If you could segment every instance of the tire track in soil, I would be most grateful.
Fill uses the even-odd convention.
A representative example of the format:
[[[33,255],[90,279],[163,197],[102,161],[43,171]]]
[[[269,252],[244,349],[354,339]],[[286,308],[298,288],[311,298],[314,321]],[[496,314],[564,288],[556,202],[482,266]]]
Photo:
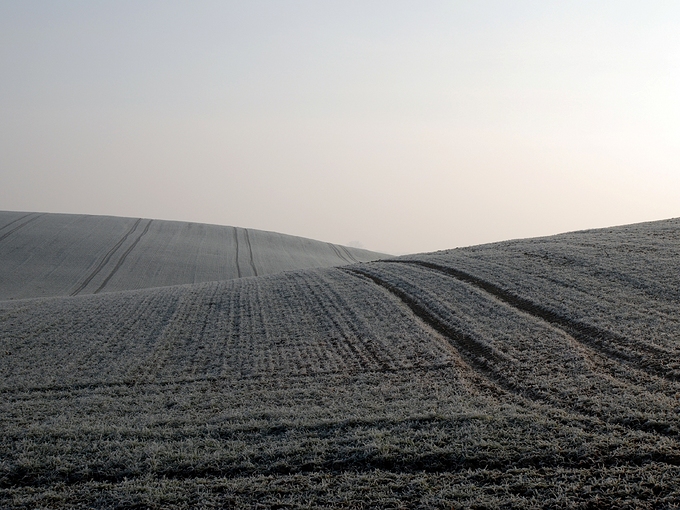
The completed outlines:
[[[0,236],[0,242],[2,241],[13,233],[24,227],[26,225],[34,221],[44,214],[39,214],[32,217]],[[18,219],[2,228],[3,229],[20,220],[34,213],[29,213],[29,214]]]
[[[84,281],[69,296],[74,296],[80,293],[103,268],[110,260],[114,254],[122,245],[126,240],[137,228],[142,219],[138,218],[134,224],[112,248],[106,253],[104,257],[96,267]]]
[[[425,261],[409,260],[388,260],[387,262],[414,265],[424,267],[446,275],[473,286],[481,290],[512,307],[540,319],[561,330],[578,342],[608,357],[631,366],[650,375],[664,378],[673,381],[680,381],[680,376],[671,373],[657,360],[667,358],[673,354],[650,346],[643,346],[617,334],[575,321],[522,297],[516,295],[494,284],[460,270]],[[634,351],[640,349],[653,358],[644,357],[640,355],[629,354],[608,346],[608,343],[624,346]]]
[[[360,261],[354,257],[348,249],[344,246],[340,245],[339,248],[346,253],[350,260],[354,263],[360,263]]]
[[[148,232],[150,226],[153,220],[149,220],[142,232],[128,248],[122,255],[112,270],[102,283],[94,292],[94,295],[98,293],[107,285],[110,280],[120,268],[129,254],[136,246],[144,235]]]
[[[233,227],[234,236],[235,248],[235,254],[236,252],[235,258],[237,273],[237,277],[240,278],[242,277],[241,269],[239,263],[239,249],[238,234],[237,227]]]
[[[351,264],[352,263],[354,263],[341,253],[337,246],[331,243],[327,243],[335,253],[338,257],[338,258],[347,262]]]
[[[443,322],[415,299],[402,290],[373,274],[365,272],[358,268],[341,268],[347,273],[363,279],[367,279],[390,292],[409,308],[415,315],[438,333],[445,337],[459,353],[461,358],[477,372],[481,372],[482,375],[510,393],[521,396],[525,396],[523,392],[514,387],[510,382],[505,380],[490,368],[490,364],[501,361],[491,348],[483,344],[477,340],[451,327]]]
[[[249,262],[252,269],[254,273],[254,276],[258,276],[258,273],[254,262],[253,253],[251,242],[249,238],[249,234],[248,229],[244,228],[245,237],[249,252]]]
[[[7,228],[13,224],[29,216],[34,213],[27,213],[27,214],[20,216],[20,217],[13,220],[1,227],[0,226],[0,231],[5,229],[6,228]]]
[[[521,387],[505,378],[493,368],[493,364],[504,361],[501,357],[496,355],[491,349],[474,338],[448,325],[440,319],[424,305],[404,291],[375,275],[371,273],[365,272],[358,268],[342,268],[341,270],[361,278],[367,279],[387,290],[402,302],[420,319],[427,325],[444,336],[459,353],[463,361],[468,364],[470,368],[503,390],[518,397],[530,400],[537,404],[556,409],[560,409],[584,418],[588,417],[597,419],[603,422],[630,430],[654,433],[661,436],[675,438],[679,434],[667,431],[665,426],[657,427],[653,424],[641,423],[625,423],[618,421],[613,421],[595,412],[589,412],[569,406],[562,406],[539,393],[525,387]]]

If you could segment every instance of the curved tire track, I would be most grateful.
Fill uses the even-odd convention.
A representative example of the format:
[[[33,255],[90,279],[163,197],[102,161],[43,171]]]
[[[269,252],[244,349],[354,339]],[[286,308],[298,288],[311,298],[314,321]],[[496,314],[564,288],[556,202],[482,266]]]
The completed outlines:
[[[522,297],[516,295],[494,284],[460,270],[425,261],[409,260],[389,260],[384,262],[415,265],[431,269],[471,285],[482,290],[516,309],[538,318],[560,329],[579,342],[595,350],[608,357],[632,366],[651,375],[662,377],[674,381],[680,380],[680,376],[671,373],[655,360],[673,355],[671,353],[649,346],[643,346],[617,334],[575,321]],[[625,353],[607,344],[621,345],[633,351],[641,349],[654,358],[650,359],[639,355]]]
[[[450,326],[416,299],[403,290],[374,274],[365,272],[358,268],[341,268],[346,272],[362,278],[368,279],[387,290],[410,308],[413,313],[430,327],[445,337],[458,352],[465,363],[482,376],[503,390],[516,396],[530,400],[538,404],[565,411],[578,416],[595,418],[604,422],[631,430],[653,433],[662,436],[675,438],[679,435],[675,432],[667,429],[666,425],[659,425],[647,422],[612,420],[607,416],[601,413],[593,412],[567,405],[562,405],[538,392],[526,387],[521,387],[504,377],[492,365],[508,362],[503,357],[473,337],[462,332]]]
[[[149,220],[142,232],[128,248],[122,255],[112,270],[102,283],[94,292],[94,295],[98,293],[107,285],[110,280],[120,268],[129,254],[136,246],[144,235],[148,232],[150,226],[153,220]]]
[[[442,321],[425,306],[420,303],[407,293],[374,274],[365,272],[358,268],[341,268],[348,273],[369,280],[387,290],[407,306],[413,313],[430,327],[446,338],[460,354],[463,359],[474,369],[508,392],[522,396],[526,393],[519,390],[491,369],[490,365],[502,361],[496,353],[488,346],[480,342],[476,339],[457,330]]]
[[[103,268],[110,260],[114,254],[137,228],[142,219],[138,218],[134,224],[112,248],[106,253],[104,257],[88,277],[69,295],[74,296],[81,292]]]

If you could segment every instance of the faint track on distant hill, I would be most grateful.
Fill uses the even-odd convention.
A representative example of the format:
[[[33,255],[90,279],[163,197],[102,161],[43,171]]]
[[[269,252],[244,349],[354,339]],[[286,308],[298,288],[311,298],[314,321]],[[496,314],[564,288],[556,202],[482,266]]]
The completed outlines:
[[[249,262],[255,276],[259,276],[254,262],[252,246],[250,241],[248,229],[244,228],[243,230],[244,230],[245,237],[249,252]]]
[[[5,233],[0,236],[0,242],[2,241],[13,233],[22,228],[26,225],[39,218],[43,214],[39,214],[32,217]],[[11,222],[3,227],[2,229],[6,228],[16,222],[34,213],[30,213],[26,215]]]
[[[0,226],[0,231],[25,218],[29,216],[34,213],[27,213],[13,220],[1,227]]]
[[[134,249],[141,239],[148,231],[151,224],[154,220],[149,220],[141,234],[137,237],[134,241],[122,255],[112,270],[102,283],[94,292],[94,294],[98,293],[107,285],[110,280],[120,268],[129,254]]]
[[[345,246],[339,245],[339,248],[346,253],[350,260],[355,263],[359,263],[360,261],[354,257],[351,253]]]
[[[350,264],[359,263],[360,261],[353,256],[345,247],[341,245],[336,245],[331,243],[327,243],[333,250],[340,259],[345,261]]]
[[[641,345],[615,333],[570,319],[551,310],[506,290],[492,283],[460,270],[425,261],[411,260],[388,260],[384,262],[421,266],[433,270],[471,285],[491,295],[516,309],[538,318],[560,329],[579,342],[609,357],[652,375],[675,381],[680,379],[678,375],[670,373],[657,360],[667,358],[674,355],[669,352],[646,345]],[[623,352],[615,347],[618,343],[634,352],[630,354]],[[636,354],[641,350],[652,357],[652,359]]]
[[[235,248],[235,260],[237,272],[237,277],[241,279],[242,275],[239,262],[239,249],[238,232],[237,227],[233,227],[234,238]]]
[[[137,228],[142,219],[138,218],[134,224],[122,237],[105,255],[101,261],[82,283],[69,295],[75,296],[87,287],[87,286],[92,280],[103,268],[110,260],[114,254]]]
[[[327,243],[331,248],[340,260],[343,260],[351,264],[353,262],[343,255],[337,246],[331,243]]]

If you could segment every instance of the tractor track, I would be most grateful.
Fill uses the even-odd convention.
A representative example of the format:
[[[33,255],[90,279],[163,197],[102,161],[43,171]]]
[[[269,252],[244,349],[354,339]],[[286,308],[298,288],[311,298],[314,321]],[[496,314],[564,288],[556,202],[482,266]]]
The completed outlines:
[[[114,254],[137,228],[142,219],[138,218],[134,224],[122,237],[105,255],[101,261],[82,283],[69,295],[71,296],[75,296],[85,289],[92,280],[104,267],[110,260]]]
[[[328,244],[338,257],[340,259],[350,264],[354,263],[353,262],[343,255],[337,246],[331,243],[328,243]]]
[[[249,236],[249,233],[247,228],[242,229],[244,230],[245,237],[249,252],[249,262],[254,274],[254,276],[258,276],[258,273],[254,262],[252,246]]]
[[[1,227],[0,226],[0,231],[5,229],[17,222],[35,213],[27,213],[13,220]]]
[[[339,245],[339,248],[346,253],[348,258],[354,263],[359,263],[360,261],[354,257],[351,253],[345,246]]]
[[[239,262],[239,249],[238,232],[237,227],[233,227],[234,236],[235,248],[235,260],[237,272],[237,277],[241,279],[242,275],[241,270]]]
[[[663,424],[645,423],[639,423],[633,420],[627,421],[609,419],[605,414],[594,412],[590,412],[568,405],[561,405],[537,391],[530,388],[519,386],[502,375],[493,366],[508,362],[503,357],[477,339],[454,328],[441,319],[426,306],[403,290],[374,274],[356,267],[341,269],[360,278],[367,279],[384,288],[406,305],[414,314],[428,326],[446,338],[456,350],[464,362],[474,371],[501,389],[513,395],[553,409],[560,409],[583,418],[590,417],[612,425],[620,426],[629,430],[640,431],[677,439],[678,434]]]
[[[661,377],[674,381],[680,380],[679,376],[669,373],[658,360],[674,355],[669,352],[649,346],[641,345],[617,334],[575,321],[506,290],[492,283],[460,270],[425,261],[407,260],[386,260],[387,263],[407,264],[424,267],[446,275],[473,286],[483,291],[517,310],[527,313],[561,330],[580,343],[608,357],[643,371],[650,375]],[[632,351],[640,349],[653,358],[623,352],[612,345],[624,346]]]
[[[32,217],[0,236],[0,242],[2,241],[13,233],[19,230],[28,224],[34,221],[44,214],[39,214]],[[30,213],[12,222],[11,222],[3,227],[3,229],[24,218],[34,213]]]
[[[472,368],[503,389],[515,395],[526,396],[523,392],[507,381],[491,369],[491,365],[501,361],[500,357],[488,346],[452,327],[442,321],[424,305],[404,291],[375,275],[354,267],[341,269],[348,273],[361,278],[369,280],[390,292],[409,308],[416,316],[431,328],[446,338],[459,353],[465,362]],[[534,396],[530,399],[537,399],[539,396]]]
[[[141,239],[148,231],[151,224],[154,220],[149,220],[141,234],[137,237],[134,241],[122,255],[112,270],[102,283],[94,292],[94,295],[98,293],[107,285],[110,280],[120,268],[129,254],[134,249]]]

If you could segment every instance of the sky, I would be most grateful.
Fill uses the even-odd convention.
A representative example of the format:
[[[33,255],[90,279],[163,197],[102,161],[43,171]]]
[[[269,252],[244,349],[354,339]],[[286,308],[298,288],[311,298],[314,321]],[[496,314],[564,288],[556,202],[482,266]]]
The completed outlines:
[[[113,215],[200,222],[268,230],[396,254],[414,253],[680,216],[680,1],[386,1],[370,0],[126,1],[3,0],[0,4],[0,209]]]

